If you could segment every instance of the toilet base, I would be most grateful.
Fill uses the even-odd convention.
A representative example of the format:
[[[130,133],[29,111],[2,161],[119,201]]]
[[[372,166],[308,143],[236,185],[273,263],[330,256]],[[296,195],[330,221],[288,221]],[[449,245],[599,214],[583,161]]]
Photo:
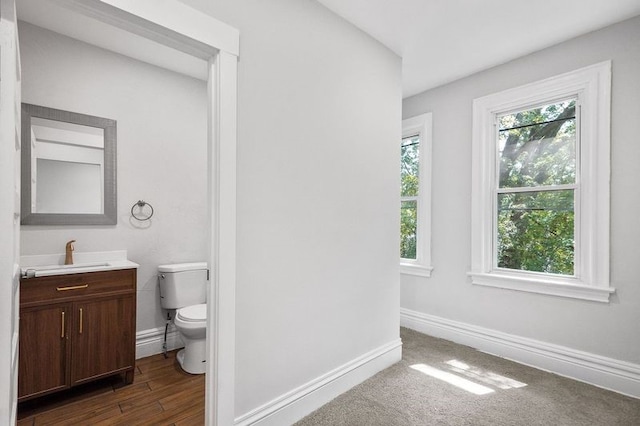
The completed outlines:
[[[205,341],[201,342],[191,342],[187,351],[187,348],[182,349],[177,353],[176,358],[179,364],[184,371],[191,374],[204,374],[206,371],[206,354]]]

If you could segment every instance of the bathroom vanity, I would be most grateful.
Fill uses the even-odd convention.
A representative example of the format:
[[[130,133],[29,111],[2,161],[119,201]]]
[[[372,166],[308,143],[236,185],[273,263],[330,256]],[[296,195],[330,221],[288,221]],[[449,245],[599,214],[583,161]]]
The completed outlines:
[[[126,269],[114,268],[113,264],[105,263],[95,271],[87,272],[92,267],[56,271],[21,279],[20,286],[20,300],[18,402],[68,388],[111,375],[122,374],[127,384],[133,382],[135,361],[136,309],[136,264],[129,262]]]

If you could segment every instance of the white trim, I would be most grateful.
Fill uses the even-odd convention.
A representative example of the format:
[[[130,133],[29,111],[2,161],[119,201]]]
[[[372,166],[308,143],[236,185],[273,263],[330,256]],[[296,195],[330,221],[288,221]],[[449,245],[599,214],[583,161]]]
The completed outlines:
[[[136,332],[136,359],[144,358],[153,355],[163,353],[164,334],[165,328],[163,327],[149,329]],[[177,331],[173,325],[170,325],[167,335],[167,350],[171,351],[183,347],[185,347]]]
[[[59,4],[72,10],[113,26],[120,28],[202,59],[208,59],[216,54],[218,50],[225,51],[234,55],[239,56],[239,34],[238,30],[216,19],[185,4],[174,1],[142,0],[54,0]]]
[[[526,85],[479,98],[473,101],[472,188],[472,219],[471,252],[472,258],[470,276],[473,284],[604,302],[609,302],[609,295],[616,290],[610,286],[609,269],[609,221],[611,60]],[[577,97],[577,113],[580,117],[579,176],[576,198],[576,227],[575,276],[566,276],[501,269],[495,267],[494,211],[496,186],[496,170],[495,117],[506,112],[523,109],[570,97]]]
[[[0,5],[0,201],[0,263],[0,312],[4,313],[0,326],[0,344],[4,349],[0,356],[0,416],[6,424],[16,424],[17,413],[18,367],[19,297],[19,270],[20,234],[19,214],[20,210],[20,109],[21,94],[20,89],[21,69],[17,28],[16,5],[14,0],[1,0]]]
[[[516,275],[509,272],[505,273],[497,271],[489,274],[481,273],[469,273],[473,284],[491,287],[520,291],[586,300],[598,302],[608,303],[610,295],[615,292],[615,288],[609,287],[599,287],[581,284],[576,279],[576,283],[568,283],[566,278],[558,276],[555,280],[555,276],[531,273],[529,274],[524,273]]]
[[[310,381],[235,419],[235,425],[244,426],[256,424],[263,426],[292,424],[336,397],[384,369],[400,361],[402,353],[402,344],[400,339],[396,339],[346,363],[331,371]]]
[[[430,277],[434,267],[427,267],[415,264],[409,263],[405,263],[401,261],[400,266],[400,273],[405,275],[409,275],[425,277]]]
[[[431,255],[431,226],[432,160],[432,113],[425,113],[420,115],[406,119],[402,121],[402,138],[419,135],[420,139],[419,146],[419,195],[415,197],[400,197],[406,199],[413,198],[417,199],[417,235],[416,260],[400,258],[400,270],[402,274],[426,277],[430,277],[433,269]]]
[[[442,338],[533,367],[640,399],[640,365],[541,341],[505,333],[495,330],[443,318],[436,316],[401,308],[400,313],[401,317],[400,322],[402,326],[433,336]]]
[[[207,304],[207,354],[206,397],[205,417],[210,425],[232,425],[235,414],[234,400],[235,386],[235,329],[236,249],[236,204],[237,72],[237,57],[221,51],[209,64],[209,82],[207,91],[210,101],[210,108],[208,112],[208,157],[209,183],[208,194],[210,209],[209,220],[210,228],[209,263],[211,267],[211,282],[208,287],[207,300],[215,302]]]

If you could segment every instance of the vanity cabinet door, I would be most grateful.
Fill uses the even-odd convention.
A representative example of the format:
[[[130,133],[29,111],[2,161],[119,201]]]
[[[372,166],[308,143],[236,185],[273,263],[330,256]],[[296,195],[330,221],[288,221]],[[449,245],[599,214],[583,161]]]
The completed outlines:
[[[21,309],[20,314],[19,368],[18,385],[18,396],[21,400],[29,397],[47,393],[69,387],[67,377],[68,368],[69,326],[71,319],[70,304],[56,304],[52,305]]]
[[[74,317],[72,335],[73,344],[71,370],[71,386],[100,377],[126,370],[133,371],[135,360],[135,298],[131,295],[121,295],[123,296],[77,302],[73,303]]]

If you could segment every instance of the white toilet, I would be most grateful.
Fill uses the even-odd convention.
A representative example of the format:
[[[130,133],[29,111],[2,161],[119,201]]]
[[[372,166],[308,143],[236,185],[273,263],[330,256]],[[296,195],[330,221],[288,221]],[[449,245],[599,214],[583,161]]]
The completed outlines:
[[[183,370],[192,374],[203,374],[206,370],[206,320],[207,316],[206,291],[208,270],[206,262],[158,265],[161,305],[165,309],[176,309],[174,323],[179,334],[186,347],[178,352],[177,359]]]

